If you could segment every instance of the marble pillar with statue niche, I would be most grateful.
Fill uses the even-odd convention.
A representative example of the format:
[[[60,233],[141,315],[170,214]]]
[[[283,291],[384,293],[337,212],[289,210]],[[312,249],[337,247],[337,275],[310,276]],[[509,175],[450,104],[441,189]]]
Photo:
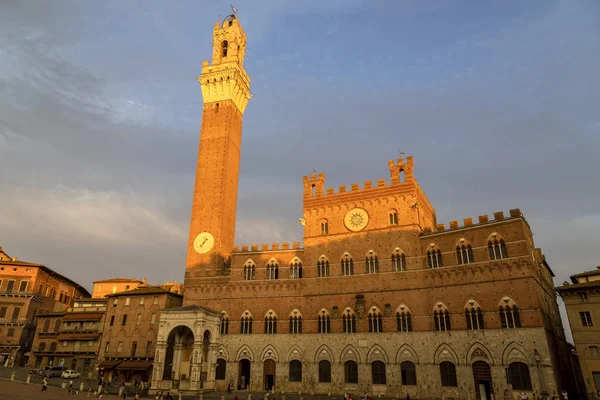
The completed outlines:
[[[193,352],[191,366],[190,390],[199,390],[201,387],[201,378],[203,359],[203,354],[202,349],[203,343],[196,341],[193,344]]]

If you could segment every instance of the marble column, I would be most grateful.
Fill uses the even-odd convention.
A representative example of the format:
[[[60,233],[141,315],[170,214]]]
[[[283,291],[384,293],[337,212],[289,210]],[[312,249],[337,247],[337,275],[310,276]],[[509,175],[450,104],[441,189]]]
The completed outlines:
[[[201,378],[203,358],[203,343],[198,341],[194,341],[193,347],[191,365],[190,390],[200,390],[201,382]]]
[[[172,347],[174,348],[173,353],[173,363],[171,380],[175,380],[179,381],[180,380],[181,370],[181,364],[184,345],[179,343],[180,344],[176,344]]]
[[[210,343],[208,351],[207,360],[205,360],[206,369],[207,377],[206,375],[205,389],[215,389],[216,385],[215,379],[217,354],[218,344],[214,343]]]
[[[167,346],[167,342],[158,342],[156,348],[154,361],[153,366],[151,386],[152,389],[158,388],[158,382],[162,381],[163,377],[164,365],[166,353]]]

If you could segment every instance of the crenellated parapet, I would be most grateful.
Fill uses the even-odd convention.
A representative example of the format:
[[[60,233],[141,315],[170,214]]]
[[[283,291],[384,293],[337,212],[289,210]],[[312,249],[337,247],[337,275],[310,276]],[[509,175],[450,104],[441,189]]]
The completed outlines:
[[[284,243],[260,244],[262,245],[255,244],[249,245],[235,246],[232,251],[232,253],[262,252],[275,251],[301,250],[300,242],[293,242],[290,247],[290,242],[282,242]]]
[[[461,226],[458,220],[450,221],[448,230],[445,224],[436,224],[435,229],[428,227],[425,228],[423,234],[426,235],[467,228],[500,222],[509,219],[521,218],[525,221],[519,208],[509,210],[509,217],[505,218],[504,212],[501,211],[493,213],[493,219],[490,220],[489,216],[486,214],[478,216],[478,223],[474,223],[473,218],[464,218]]]
[[[416,191],[426,199],[424,195],[413,176],[413,157],[409,155],[406,159],[388,160],[388,167],[390,171],[391,179],[389,183],[386,179],[379,179],[375,182],[371,181],[365,181],[362,186],[358,183],[352,183],[349,188],[345,185],[339,186],[336,192],[335,188],[325,188],[325,173],[312,174],[303,177],[304,191],[304,197],[305,201],[312,199],[342,195],[354,195],[361,196],[366,193],[384,190],[390,192],[405,191],[405,194]]]

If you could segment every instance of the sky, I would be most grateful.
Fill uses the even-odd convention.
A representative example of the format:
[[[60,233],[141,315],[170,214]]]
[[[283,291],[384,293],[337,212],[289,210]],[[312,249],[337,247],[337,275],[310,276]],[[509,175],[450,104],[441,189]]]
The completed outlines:
[[[519,207],[533,229],[536,246],[541,247],[560,285],[571,274],[600,265],[596,252],[600,239],[600,182],[597,156],[600,152],[600,1],[390,1],[376,0],[312,1],[254,0],[234,3],[247,36],[246,68],[251,78],[252,98],[245,112],[239,186],[236,245],[301,241],[302,177],[315,169],[327,174],[327,188],[390,177],[386,162],[404,152],[415,157],[415,176],[435,208],[440,224]],[[147,277],[150,284],[183,279],[202,107],[201,91],[197,81],[203,60],[212,57],[212,25],[230,13],[230,1],[39,1],[1,0],[0,21],[0,244],[8,254],[26,261],[42,263],[91,289],[92,281],[116,276]]]

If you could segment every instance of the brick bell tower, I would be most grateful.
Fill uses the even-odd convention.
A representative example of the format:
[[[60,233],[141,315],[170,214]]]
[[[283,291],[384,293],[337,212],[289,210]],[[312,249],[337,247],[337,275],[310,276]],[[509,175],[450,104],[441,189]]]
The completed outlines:
[[[239,167],[243,115],[250,97],[250,79],[243,66],[246,44],[246,36],[236,15],[229,15],[220,23],[214,24],[212,64],[204,60],[202,67],[202,73],[198,80],[201,86],[204,103],[189,235],[186,268],[186,278],[220,276],[234,244]]]

